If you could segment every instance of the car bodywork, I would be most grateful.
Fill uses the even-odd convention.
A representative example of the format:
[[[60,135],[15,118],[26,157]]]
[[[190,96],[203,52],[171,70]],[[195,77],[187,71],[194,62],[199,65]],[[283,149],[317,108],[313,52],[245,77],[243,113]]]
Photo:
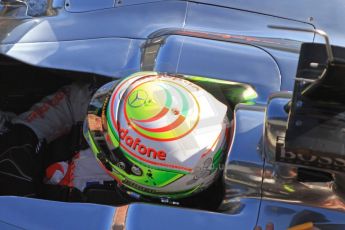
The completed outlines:
[[[309,29],[323,29],[330,33],[332,44],[343,45],[344,28],[341,1],[330,4],[322,1],[300,1],[278,2],[267,0],[258,2],[246,1],[200,0],[193,1],[127,0],[104,0],[96,2],[89,0],[53,0],[41,5],[19,4],[12,8],[4,4],[0,5],[0,81],[11,85],[10,76],[15,81],[35,80],[35,77],[29,77],[24,74],[30,70],[37,74],[37,78],[52,88],[38,91],[43,95],[56,88],[50,85],[44,76],[47,70],[53,69],[58,77],[67,81],[64,76],[119,78],[138,71],[152,71],[187,74],[251,85],[258,94],[254,105],[236,105],[234,112],[234,133],[223,175],[226,188],[226,193],[218,214],[201,211],[144,204],[132,204],[127,207],[113,207],[85,204],[72,204],[12,197],[0,197],[0,227],[8,229],[48,229],[56,227],[55,217],[66,213],[63,228],[80,228],[87,229],[120,227],[124,225],[126,229],[172,229],[181,228],[204,229],[215,228],[253,229],[256,225],[264,227],[269,221],[278,229],[283,229],[306,222],[314,222],[322,229],[344,229],[344,204],[341,196],[334,192],[332,182],[312,183],[297,181],[290,169],[268,160],[262,140],[266,124],[277,125],[276,130],[267,130],[266,134],[274,133],[286,124],[288,114],[282,108],[291,98],[291,93],[276,93],[282,91],[292,91],[298,62],[300,45],[304,42],[318,42],[322,40],[314,33],[269,28],[270,24]],[[6,100],[12,100],[14,92],[24,91],[21,97],[26,97],[30,92],[19,87],[10,89],[3,83],[1,109],[14,110]],[[34,206],[37,212],[27,213]],[[44,220],[43,213],[52,217]],[[125,219],[119,217],[121,213],[126,215]]]

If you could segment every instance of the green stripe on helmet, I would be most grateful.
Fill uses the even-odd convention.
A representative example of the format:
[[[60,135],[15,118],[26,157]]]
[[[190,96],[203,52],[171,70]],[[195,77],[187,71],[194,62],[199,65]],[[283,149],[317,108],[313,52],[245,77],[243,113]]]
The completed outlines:
[[[181,90],[174,86],[172,86],[179,94],[181,96],[182,100],[182,104],[181,115],[186,116],[187,116],[189,109],[189,104],[187,98],[183,92],[181,92]]]
[[[212,167],[211,173],[212,172],[213,172],[218,168],[222,158],[222,156],[221,158],[223,150],[221,147],[216,153],[213,158]]]
[[[91,133],[88,131],[87,130],[87,134],[89,142],[89,143],[91,147],[92,152],[96,155],[95,156],[100,152],[92,137]]]

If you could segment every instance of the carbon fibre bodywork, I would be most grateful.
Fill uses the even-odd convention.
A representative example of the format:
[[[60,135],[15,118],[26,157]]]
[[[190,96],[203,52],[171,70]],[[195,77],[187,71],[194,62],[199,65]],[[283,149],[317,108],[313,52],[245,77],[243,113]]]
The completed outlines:
[[[309,29],[322,29],[329,33],[333,44],[344,45],[344,5],[338,0],[332,4],[322,1],[299,1],[279,2],[268,0],[258,2],[250,1],[202,0],[189,1],[169,0],[100,0],[96,2],[89,0],[47,0],[45,8],[34,7],[31,14],[20,5],[12,8],[0,4],[0,52],[2,56],[0,63],[0,78],[6,78],[1,72],[1,67],[13,62],[26,66],[63,71],[74,71],[82,74],[110,78],[120,78],[141,70],[193,75],[248,84],[253,87],[258,95],[254,105],[237,105],[234,112],[234,133],[223,175],[226,191],[219,213],[144,204],[132,204],[127,207],[122,222],[118,219],[121,208],[97,205],[60,203],[14,197],[1,197],[0,202],[0,229],[67,229],[74,228],[93,229],[98,228],[153,229],[226,229],[252,229],[256,226],[264,226],[271,221],[276,230],[312,221],[321,229],[345,229],[343,195],[336,191],[332,182],[312,184],[297,182],[292,168],[285,168],[267,160],[267,155],[273,146],[263,144],[263,138],[269,140],[280,132],[286,123],[288,114],[283,109],[290,97],[289,93],[272,94],[281,91],[292,91],[298,62],[300,44],[304,42],[317,42],[321,39],[313,33],[271,29],[268,25],[281,25]],[[65,225],[58,226],[53,218],[42,219],[38,212],[63,219]],[[28,207],[34,207],[37,213],[33,212],[28,215]]]

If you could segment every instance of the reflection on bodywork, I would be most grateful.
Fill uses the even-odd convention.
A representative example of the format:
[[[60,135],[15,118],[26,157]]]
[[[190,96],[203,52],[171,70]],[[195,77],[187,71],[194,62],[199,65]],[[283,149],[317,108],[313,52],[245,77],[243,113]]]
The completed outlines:
[[[24,18],[42,16],[51,16],[56,15],[56,12],[54,8],[53,10],[53,0],[1,0],[0,3],[0,17],[15,18]]]
[[[254,89],[250,85],[241,83],[223,80],[211,78],[202,77],[198,76],[187,76],[187,79],[197,84],[201,84],[202,86],[206,85],[209,87],[214,87],[212,88],[219,87],[220,89],[224,95],[232,104],[233,105],[235,105],[239,103],[247,103],[254,102],[258,95]]]

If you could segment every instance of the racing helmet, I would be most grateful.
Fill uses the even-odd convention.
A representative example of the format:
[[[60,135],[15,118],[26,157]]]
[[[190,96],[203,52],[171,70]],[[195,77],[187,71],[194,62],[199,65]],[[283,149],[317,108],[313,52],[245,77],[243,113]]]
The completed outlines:
[[[220,170],[219,166],[225,152],[229,122],[227,116],[227,106],[219,101],[209,93],[195,84],[185,79],[183,75],[176,76],[151,72],[139,72],[121,80],[108,83],[96,91],[91,100],[85,125],[84,134],[95,156],[100,164],[121,186],[128,193],[134,193],[141,197],[175,199],[187,197],[195,194],[210,186],[218,177]]]

